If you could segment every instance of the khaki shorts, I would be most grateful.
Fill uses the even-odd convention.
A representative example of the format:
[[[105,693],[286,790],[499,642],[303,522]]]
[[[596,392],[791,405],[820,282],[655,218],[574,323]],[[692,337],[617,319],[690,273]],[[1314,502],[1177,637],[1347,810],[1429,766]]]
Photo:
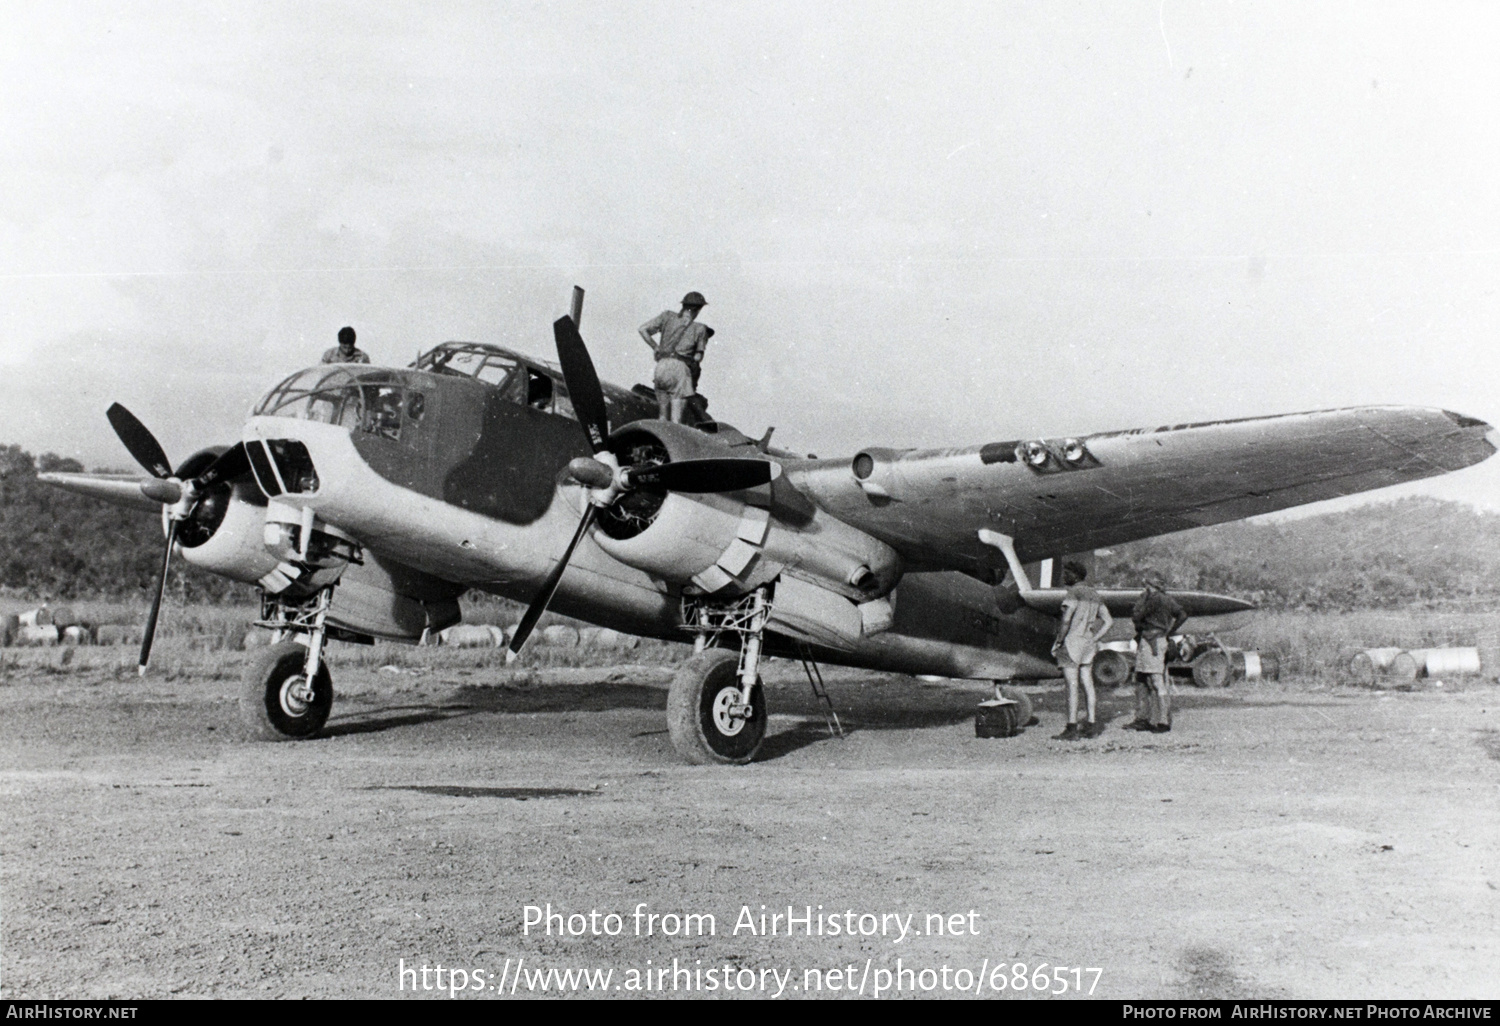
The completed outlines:
[[[1070,639],[1054,648],[1054,657],[1059,667],[1083,666],[1092,664],[1098,651],[1097,643],[1085,638],[1083,639]]]
[[[1136,656],[1135,669],[1136,673],[1161,674],[1166,672],[1166,655],[1168,647],[1167,639],[1163,636],[1149,639],[1143,638],[1139,639]]]
[[[659,398],[686,399],[695,393],[689,366],[684,360],[672,356],[657,360],[652,381]]]

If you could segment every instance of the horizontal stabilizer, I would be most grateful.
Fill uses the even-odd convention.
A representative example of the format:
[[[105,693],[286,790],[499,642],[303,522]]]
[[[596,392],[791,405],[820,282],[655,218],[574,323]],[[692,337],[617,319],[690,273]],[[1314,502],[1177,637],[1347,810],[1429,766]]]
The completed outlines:
[[[161,502],[148,498],[142,491],[142,485],[155,480],[137,475],[75,473],[66,472],[50,472],[37,474],[37,480],[70,491],[104,500],[113,504],[158,513],[162,507]]]

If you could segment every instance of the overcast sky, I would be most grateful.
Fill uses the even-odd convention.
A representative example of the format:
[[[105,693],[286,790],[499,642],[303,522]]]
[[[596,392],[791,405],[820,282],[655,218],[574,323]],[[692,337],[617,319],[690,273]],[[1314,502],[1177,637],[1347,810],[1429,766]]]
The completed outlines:
[[[1500,7],[1490,3],[837,3],[105,4],[6,3],[0,57],[0,440],[77,456],[90,465],[128,465],[102,414],[121,400],[154,429],[173,458],[234,438],[249,404],[281,376],[314,361],[348,322],[376,361],[398,365],[446,338],[499,342],[551,357],[550,327],[576,282],[589,290],[583,328],[603,377],[625,384],[650,378],[650,355],[633,329],[693,288],[708,296],[704,321],[715,328],[702,386],[718,415],[754,435],[776,424],[778,444],[834,456],[867,445],[952,445],[1369,403],[1438,405],[1500,423]],[[1500,509],[1500,459],[1420,489]]]

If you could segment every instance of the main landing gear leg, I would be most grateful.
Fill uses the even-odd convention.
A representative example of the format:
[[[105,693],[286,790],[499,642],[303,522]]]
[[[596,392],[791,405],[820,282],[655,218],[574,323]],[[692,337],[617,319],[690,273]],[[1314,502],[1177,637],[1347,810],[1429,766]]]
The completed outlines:
[[[701,764],[743,764],[752,761],[765,737],[767,718],[764,689],[758,678],[764,631],[771,607],[764,587],[725,607],[700,606],[689,620],[690,628],[698,632],[697,654],[684,664],[672,680],[668,700],[668,727],[674,747],[686,761]],[[740,634],[739,652],[706,646],[726,633]]]
[[[267,600],[259,626],[270,627],[281,640],[261,653],[245,670],[240,697],[241,716],[252,735],[263,740],[305,739],[316,735],[327,722],[333,700],[332,678],[322,657],[326,631],[326,619],[333,592],[333,586],[320,589],[312,598],[298,605],[285,604],[273,598]],[[289,638],[293,634],[307,634],[306,643]]]

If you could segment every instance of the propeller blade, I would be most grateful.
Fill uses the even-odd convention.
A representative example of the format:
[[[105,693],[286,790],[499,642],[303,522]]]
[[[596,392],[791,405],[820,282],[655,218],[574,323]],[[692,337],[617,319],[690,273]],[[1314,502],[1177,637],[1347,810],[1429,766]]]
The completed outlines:
[[[144,631],[138,666],[138,675],[143,676],[147,668],[161,605],[167,580],[168,573],[178,522],[169,518],[167,535],[161,572],[156,591]]]
[[[135,460],[153,476],[162,479],[169,478],[172,474],[170,463],[164,451],[152,434],[134,415],[119,403],[115,403],[107,410],[106,415],[117,435]]]
[[[570,311],[570,316],[575,326],[581,330],[581,319],[585,290],[575,285],[573,288]]]
[[[780,476],[781,468],[779,464],[762,460],[739,458],[710,458],[673,462],[627,472],[631,487],[651,487],[686,493],[730,492],[765,485]]]
[[[519,652],[537,623],[546,610],[557,588],[574,551],[584,535],[592,524],[596,514],[596,507],[588,503],[576,531],[563,555],[542,585],[517,627],[508,646],[510,658],[514,658]]]
[[[205,489],[220,481],[235,479],[250,472],[250,463],[243,442],[238,442],[217,457],[213,463],[196,479],[195,483],[199,490]]]
[[[576,325],[570,317],[563,317],[554,322],[554,332],[559,361],[574,409],[588,436],[591,449],[596,453],[604,450],[608,431],[608,417],[602,388],[593,363]]]

